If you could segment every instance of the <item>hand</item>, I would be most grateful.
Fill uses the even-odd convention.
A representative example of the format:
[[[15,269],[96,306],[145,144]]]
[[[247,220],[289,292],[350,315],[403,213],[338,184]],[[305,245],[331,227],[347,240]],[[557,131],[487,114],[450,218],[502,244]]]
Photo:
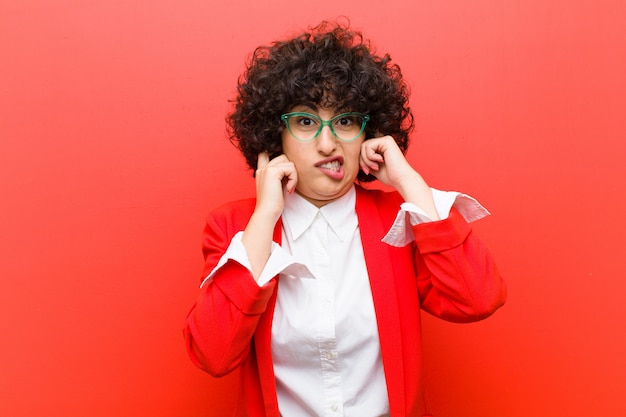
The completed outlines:
[[[256,195],[257,201],[255,211],[259,214],[270,217],[274,224],[281,215],[284,205],[283,187],[290,193],[294,193],[297,182],[297,172],[293,163],[283,154],[271,160],[266,152],[261,152],[258,157],[257,169],[255,174],[256,182]]]
[[[426,212],[432,220],[440,220],[435,206],[430,188],[421,176],[407,161],[394,139],[390,135],[378,138],[368,139],[361,144],[360,165],[361,169],[367,174],[371,174],[384,184],[392,187],[398,191],[405,201],[416,205]]]
[[[399,191],[402,185],[403,181],[413,181],[417,172],[413,169],[404,156],[394,139],[390,136],[379,137],[364,141],[361,147],[360,162],[361,169],[367,174],[371,174],[384,184],[391,186]]]

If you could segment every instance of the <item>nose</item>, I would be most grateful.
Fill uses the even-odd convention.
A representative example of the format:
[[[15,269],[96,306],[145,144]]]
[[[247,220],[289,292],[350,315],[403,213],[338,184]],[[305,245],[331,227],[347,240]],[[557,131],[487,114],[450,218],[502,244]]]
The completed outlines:
[[[329,126],[324,126],[321,131],[316,141],[317,147],[319,153],[325,155],[329,155],[333,153],[337,146],[337,139],[331,130]]]

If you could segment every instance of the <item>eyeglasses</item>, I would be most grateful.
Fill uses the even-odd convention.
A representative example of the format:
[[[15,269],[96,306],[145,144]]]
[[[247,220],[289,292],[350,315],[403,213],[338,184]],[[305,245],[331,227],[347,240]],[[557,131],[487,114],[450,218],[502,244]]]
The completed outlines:
[[[370,119],[370,115],[356,112],[349,112],[340,114],[328,120],[322,120],[319,116],[305,112],[292,112],[281,115],[281,119],[285,122],[289,131],[293,137],[302,142],[309,142],[316,138],[321,132],[324,126],[328,126],[333,134],[340,140],[344,142],[349,142],[358,138],[363,132],[367,123]]]

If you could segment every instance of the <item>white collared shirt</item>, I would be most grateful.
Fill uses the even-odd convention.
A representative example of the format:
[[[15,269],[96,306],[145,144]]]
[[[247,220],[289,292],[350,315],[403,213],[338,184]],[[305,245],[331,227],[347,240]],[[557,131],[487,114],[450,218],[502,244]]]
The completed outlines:
[[[282,218],[283,224],[282,245],[273,244],[271,255],[258,281],[260,287],[280,273],[276,306],[273,319],[271,345],[276,379],[279,408],[282,416],[343,417],[384,416],[389,412],[388,399],[372,296],[364,258],[355,208],[356,192],[353,186],[345,195],[319,209],[297,194],[285,194],[285,207]],[[459,193],[439,191],[432,189],[435,204],[441,218],[446,218],[453,204],[469,222],[489,214],[474,198]],[[425,213],[412,204],[403,203],[394,224],[383,240],[390,245],[402,246],[413,240],[411,225],[429,220]],[[230,246],[214,270],[218,269],[230,258],[251,269],[239,232],[233,239]]]

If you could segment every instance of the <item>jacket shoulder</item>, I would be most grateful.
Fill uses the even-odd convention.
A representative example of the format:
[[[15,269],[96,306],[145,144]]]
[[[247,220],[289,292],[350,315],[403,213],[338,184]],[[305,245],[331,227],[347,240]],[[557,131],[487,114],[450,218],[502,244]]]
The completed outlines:
[[[205,226],[202,235],[202,250],[205,260],[205,262],[202,273],[203,280],[214,267],[229,245],[234,235],[245,228],[254,210],[255,204],[255,199],[247,199],[234,201],[221,205],[210,212],[206,218]]]
[[[256,202],[254,198],[250,198],[229,202],[217,207],[210,212],[206,218],[206,222],[203,235],[205,239],[209,236],[222,242],[219,246],[225,248],[235,234],[239,231],[243,230],[247,224],[254,210]]]
[[[226,220],[235,221],[247,221],[252,214],[254,210],[256,202],[255,198],[247,198],[229,202],[221,205],[211,211],[208,216],[209,219],[213,219],[217,221],[221,220],[226,221]]]

